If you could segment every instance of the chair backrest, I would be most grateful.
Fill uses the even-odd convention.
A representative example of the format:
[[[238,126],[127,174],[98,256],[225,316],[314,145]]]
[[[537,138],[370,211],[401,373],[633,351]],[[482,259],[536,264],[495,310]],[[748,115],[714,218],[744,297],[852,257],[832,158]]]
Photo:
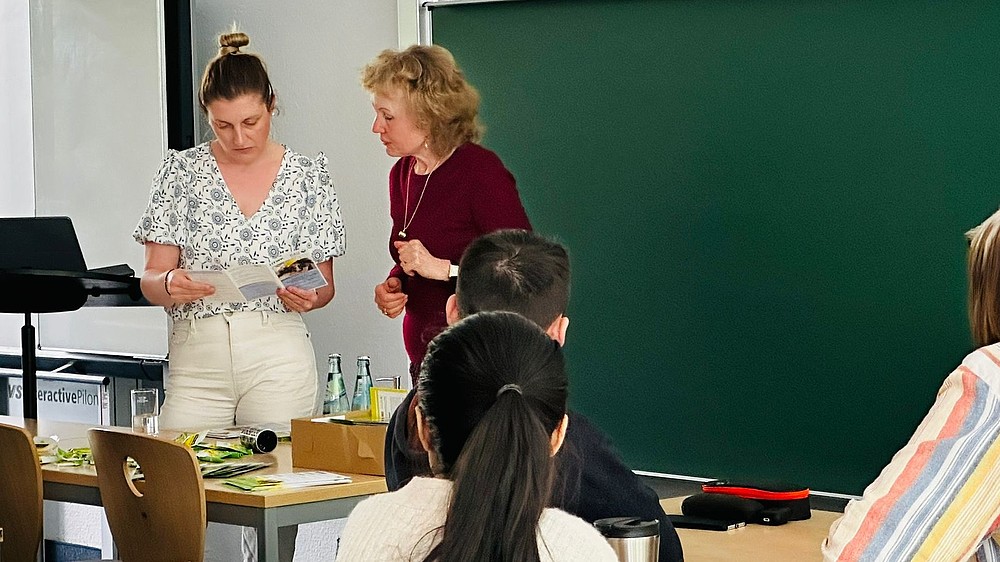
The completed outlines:
[[[42,536],[43,517],[42,512],[42,479],[40,466],[31,434],[19,427],[0,424],[0,526],[3,530],[3,542],[0,546],[0,561],[36,560]]]
[[[102,503],[122,562],[144,561],[155,562],[202,561],[204,557],[206,510],[204,485],[196,458],[190,449],[180,444],[150,436],[93,427],[88,433],[97,473]],[[142,471],[145,481],[132,481],[128,458],[134,459]]]

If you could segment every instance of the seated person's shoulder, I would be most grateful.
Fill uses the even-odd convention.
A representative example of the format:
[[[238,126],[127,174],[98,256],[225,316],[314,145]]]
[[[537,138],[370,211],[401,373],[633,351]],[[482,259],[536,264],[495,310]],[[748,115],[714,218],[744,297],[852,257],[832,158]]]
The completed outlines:
[[[569,420],[569,426],[566,433],[576,433],[578,438],[585,438],[598,441],[605,443],[609,441],[608,437],[584,415],[571,410],[567,412]]]
[[[652,515],[658,517],[660,513],[657,495],[638,478],[624,462],[606,435],[582,415],[571,411],[565,442],[557,457],[557,478],[554,490],[554,504],[587,520],[621,515],[620,510],[639,516]]]
[[[987,384],[993,395],[1000,395],[1000,343],[980,347],[968,354],[964,359],[960,367],[951,373],[944,383],[943,388],[962,380],[964,376],[973,375]]]
[[[579,469],[589,473],[594,470],[602,471],[609,467],[614,467],[620,469],[626,469],[610,439],[606,434],[583,415],[569,410],[568,415],[569,419],[564,446],[559,455],[562,461],[559,465],[571,467],[580,464]]]
[[[1000,342],[975,349],[965,356],[962,362],[962,367],[968,367],[978,374],[981,372],[1000,372]]]
[[[591,524],[578,517],[556,508],[548,508],[543,513],[539,523],[539,532],[543,542],[539,543],[540,549],[547,549],[553,560],[585,560],[617,562],[617,558],[607,541]]]

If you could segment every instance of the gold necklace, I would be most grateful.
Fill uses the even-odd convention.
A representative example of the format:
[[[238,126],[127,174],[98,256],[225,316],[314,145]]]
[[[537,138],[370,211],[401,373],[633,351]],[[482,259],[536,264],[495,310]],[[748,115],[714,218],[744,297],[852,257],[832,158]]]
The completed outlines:
[[[407,219],[408,205],[408,198],[410,191],[410,182],[417,160],[415,157],[411,164],[406,180],[406,190],[404,202],[404,212],[402,229],[397,233],[400,238],[405,239],[407,236],[407,231],[413,220],[418,210],[431,176],[434,171],[456,151],[457,147],[451,150],[447,155],[437,161],[433,167],[429,170],[423,187],[412,214]]]
[[[402,229],[398,232],[398,236],[404,240],[407,236],[407,231],[415,216],[423,197],[432,174],[436,169],[438,164],[429,170],[423,187],[414,209],[407,221],[408,203],[408,198],[410,191],[410,181],[413,174],[417,159],[415,157],[411,164],[410,169],[407,175],[406,190],[404,202],[404,212]]]

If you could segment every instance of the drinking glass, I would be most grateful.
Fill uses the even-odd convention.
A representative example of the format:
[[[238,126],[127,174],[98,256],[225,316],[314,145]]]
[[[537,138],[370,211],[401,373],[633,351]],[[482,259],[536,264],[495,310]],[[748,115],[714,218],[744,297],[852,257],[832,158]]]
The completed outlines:
[[[131,394],[132,429],[134,433],[158,434],[158,420],[159,410],[158,389],[154,388],[143,388],[141,389],[132,389]]]

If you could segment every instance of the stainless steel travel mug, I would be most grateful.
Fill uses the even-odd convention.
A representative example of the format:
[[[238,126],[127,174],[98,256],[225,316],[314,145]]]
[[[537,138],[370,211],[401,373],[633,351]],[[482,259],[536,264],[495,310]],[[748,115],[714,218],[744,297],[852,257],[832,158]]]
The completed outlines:
[[[620,562],[657,562],[659,554],[659,523],[656,519],[648,520],[632,517],[616,517],[597,520],[593,524],[602,534],[611,546]]]
[[[276,448],[278,441],[276,433],[270,429],[251,427],[246,427],[241,430],[240,440],[241,444],[257,453],[267,453],[272,451]]]

